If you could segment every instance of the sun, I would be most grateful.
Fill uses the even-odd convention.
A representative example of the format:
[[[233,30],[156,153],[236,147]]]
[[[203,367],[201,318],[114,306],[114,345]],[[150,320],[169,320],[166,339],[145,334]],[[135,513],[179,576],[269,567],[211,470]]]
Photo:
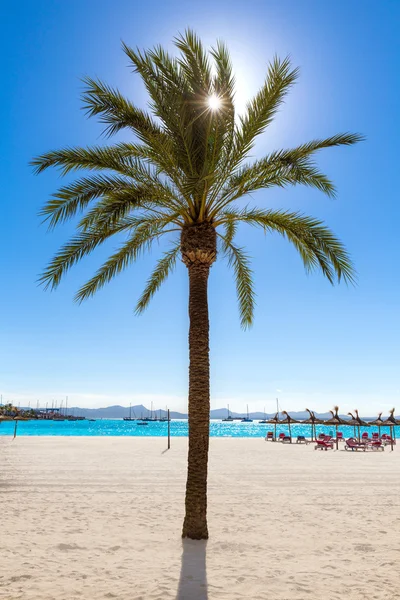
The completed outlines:
[[[209,96],[207,101],[208,103],[209,108],[214,111],[218,110],[221,106],[222,103],[220,98],[216,95],[214,94],[210,96]]]

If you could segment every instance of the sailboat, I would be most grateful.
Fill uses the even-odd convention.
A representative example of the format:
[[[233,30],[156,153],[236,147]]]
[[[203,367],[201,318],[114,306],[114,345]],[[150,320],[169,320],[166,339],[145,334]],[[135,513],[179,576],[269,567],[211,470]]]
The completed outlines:
[[[161,413],[162,413],[161,408],[160,410],[160,415],[158,421],[162,422],[166,422],[168,421],[168,417],[166,416],[163,417]]]
[[[151,402],[151,406],[150,417],[149,416],[142,418],[141,417],[141,421],[146,422],[153,422],[158,421],[156,414],[156,411],[154,411],[155,416],[153,418],[153,402]]]
[[[266,420],[266,416],[265,407],[264,408],[264,419],[258,422],[261,424],[266,424],[269,422]]]
[[[222,419],[222,421],[229,422],[230,422],[234,421],[233,417],[230,415],[229,404],[227,406],[228,414],[227,418]]]
[[[247,406],[247,417],[245,417],[240,421],[243,422],[253,422],[253,420],[249,418],[249,414],[248,405]]]
[[[135,421],[136,419],[136,417],[132,418],[132,407],[130,403],[129,416],[130,417],[123,417],[123,420],[126,421]]]

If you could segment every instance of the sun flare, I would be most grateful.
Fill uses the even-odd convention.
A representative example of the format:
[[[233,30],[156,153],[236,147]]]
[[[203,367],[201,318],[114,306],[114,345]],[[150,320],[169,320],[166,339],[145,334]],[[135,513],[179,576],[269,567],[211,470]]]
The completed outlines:
[[[218,110],[221,106],[221,99],[216,95],[214,94],[208,97],[208,104],[210,109],[216,111],[214,110]]]

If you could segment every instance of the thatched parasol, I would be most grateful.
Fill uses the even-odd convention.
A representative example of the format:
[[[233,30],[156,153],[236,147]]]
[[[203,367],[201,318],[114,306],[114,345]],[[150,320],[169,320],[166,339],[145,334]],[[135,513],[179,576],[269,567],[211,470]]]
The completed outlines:
[[[354,430],[354,434],[355,438],[357,436],[356,427],[358,426],[358,422],[354,415],[350,412],[348,413],[347,414],[352,417],[351,418],[350,420],[346,421],[346,424],[350,426],[353,426]]]
[[[395,418],[394,416],[395,408],[394,408],[389,411],[390,414],[388,418],[384,421],[384,425],[390,427],[391,437],[391,449],[393,452],[393,448],[395,436],[395,431],[394,427],[397,425],[400,425],[400,421]]]
[[[331,410],[330,412],[332,416],[330,419],[324,421],[324,425],[330,425],[335,426],[336,430],[336,449],[338,449],[338,426],[341,425],[346,425],[347,423],[346,421],[339,417],[338,410],[339,412],[339,407],[335,405],[334,409],[335,413]]]
[[[301,423],[301,421],[296,420],[291,417],[287,412],[288,411],[281,411],[283,412],[281,413],[285,415],[285,418],[280,421],[281,424],[287,424],[289,429],[289,434],[290,440],[291,442],[291,424],[294,424]]]
[[[274,424],[274,437],[276,441],[276,425],[282,422],[279,419],[279,413],[277,412],[274,417],[271,418],[265,421],[269,424]]]
[[[13,417],[5,415],[0,415],[0,424],[3,421],[12,421],[13,419]]]
[[[359,415],[358,409],[355,409],[355,418],[357,422],[358,426],[359,440],[361,439],[360,432],[360,428],[363,427],[368,427],[370,426],[370,422],[367,422],[361,419]]]
[[[359,415],[358,409],[355,409],[355,413],[356,417],[355,417],[360,427],[362,426],[364,427],[368,427],[370,426],[370,422],[369,422],[362,420],[360,416]]]
[[[316,440],[316,425],[319,424],[323,424],[323,420],[319,419],[316,417],[314,412],[309,410],[308,408],[304,409],[310,414],[309,418],[300,422],[303,424],[310,424],[311,426],[311,441],[313,441],[313,434]]]
[[[381,432],[381,426],[384,426],[385,424],[381,417],[382,416],[382,412],[380,412],[378,416],[378,418],[373,421],[369,422],[369,425],[378,427],[379,436],[380,438]]]
[[[15,440],[17,433],[17,431],[18,421],[26,421],[31,420],[25,417],[19,416],[17,416],[13,419],[15,423],[14,431],[14,435],[13,437]]]

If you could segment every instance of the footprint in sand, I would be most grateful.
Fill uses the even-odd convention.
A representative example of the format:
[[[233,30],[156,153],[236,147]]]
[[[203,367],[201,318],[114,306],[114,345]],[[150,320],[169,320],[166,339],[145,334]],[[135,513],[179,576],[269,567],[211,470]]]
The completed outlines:
[[[372,545],[368,544],[356,544],[354,547],[355,551],[362,552],[375,552],[375,548]]]
[[[10,581],[14,583],[17,582],[29,579],[33,578],[32,577],[31,575],[22,575],[18,576],[12,576],[10,579]]]
[[[81,547],[76,544],[69,544],[61,543],[57,545],[56,548],[62,551],[77,550],[85,550],[85,548],[83,547]]]

